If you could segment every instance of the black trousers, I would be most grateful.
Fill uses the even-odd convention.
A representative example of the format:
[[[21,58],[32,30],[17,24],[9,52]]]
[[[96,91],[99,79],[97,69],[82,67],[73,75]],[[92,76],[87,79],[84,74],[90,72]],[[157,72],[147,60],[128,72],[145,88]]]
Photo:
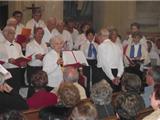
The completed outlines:
[[[102,69],[103,68],[98,68],[96,74],[95,75],[96,81],[94,82],[98,82],[103,79],[107,80],[107,81],[111,86],[113,90],[113,92],[117,92],[121,90],[121,87],[119,83],[119,85],[115,85],[111,82],[113,81],[109,79],[109,78]],[[118,71],[118,69],[111,69],[111,71],[114,77],[117,77]]]
[[[19,90],[20,88],[20,86],[21,88],[24,81],[24,72],[25,68],[12,68],[10,69],[6,69],[11,73],[12,77],[12,78],[6,81],[9,85],[11,85],[14,89]]]

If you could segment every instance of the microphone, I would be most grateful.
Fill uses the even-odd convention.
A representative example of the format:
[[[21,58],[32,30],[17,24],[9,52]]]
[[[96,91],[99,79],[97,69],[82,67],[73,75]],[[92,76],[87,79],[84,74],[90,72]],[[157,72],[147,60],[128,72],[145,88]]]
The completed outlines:
[[[61,50],[59,55],[62,60],[63,54],[62,50]],[[63,64],[60,64],[61,67],[63,67]]]
[[[60,53],[60,58],[62,58],[63,54],[62,50]]]

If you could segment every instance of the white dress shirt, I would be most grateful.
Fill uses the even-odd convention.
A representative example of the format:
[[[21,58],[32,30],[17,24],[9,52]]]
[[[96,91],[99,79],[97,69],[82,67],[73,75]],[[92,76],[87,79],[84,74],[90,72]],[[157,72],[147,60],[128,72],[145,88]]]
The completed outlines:
[[[97,59],[96,58],[96,55],[95,57],[93,53],[91,57],[88,57],[88,54],[90,43],[87,39],[81,46],[80,50],[83,51],[84,55],[85,55],[86,59],[93,60]],[[97,50],[98,44],[93,41],[91,43],[93,44],[97,52]]]
[[[33,18],[26,23],[26,28],[32,29],[31,30],[32,36],[33,38],[33,33],[34,27],[40,27],[45,28],[46,26],[44,21],[43,20],[39,20],[37,23]]]
[[[75,42],[79,34],[78,30],[74,28],[73,27],[73,32],[71,34],[74,45],[75,43]]]
[[[28,64],[31,66],[42,66],[42,61],[38,59],[35,58],[35,55],[38,54],[42,54],[43,55],[47,53],[48,51],[47,45],[43,42],[40,43],[42,44],[37,43],[36,40],[32,40],[27,44],[26,49],[26,56],[32,55],[32,59]]]
[[[87,39],[84,33],[83,33],[81,34],[80,34],[74,42],[75,42],[74,45],[74,49],[79,50],[82,44],[87,41]]]
[[[105,73],[110,79],[111,80],[115,79],[114,78],[113,74],[112,73],[111,69],[118,69],[118,74],[116,75],[120,78],[124,71],[123,58],[123,54],[122,49],[119,45],[112,42],[111,40],[107,39],[102,42],[104,43],[102,43],[98,46],[97,53],[97,67],[101,67]]]
[[[43,71],[45,71],[48,75],[48,86],[52,87],[56,87],[58,88],[60,84],[63,80],[63,73],[60,65],[57,64],[57,60],[59,59],[59,56],[57,52],[53,49],[51,51],[46,54],[43,60]]]
[[[22,29],[25,27],[22,23],[18,23],[20,24],[17,24],[16,29],[16,36],[22,33]]]
[[[5,42],[5,37],[3,35],[2,31],[0,29],[0,44],[4,42]]]
[[[73,42],[71,34],[66,30],[62,30],[64,31],[61,33],[56,29],[55,28],[52,32],[52,36],[54,37],[58,35],[62,35],[62,36],[64,40],[64,48],[65,46],[64,50],[72,50],[73,48]]]
[[[11,58],[18,59],[16,58],[23,57],[21,46],[17,43],[15,42],[10,43],[7,39],[5,42],[0,44],[0,60],[5,62],[3,65],[4,67],[8,69],[9,68],[17,68],[19,67],[13,64],[9,63],[8,64],[8,60]]]

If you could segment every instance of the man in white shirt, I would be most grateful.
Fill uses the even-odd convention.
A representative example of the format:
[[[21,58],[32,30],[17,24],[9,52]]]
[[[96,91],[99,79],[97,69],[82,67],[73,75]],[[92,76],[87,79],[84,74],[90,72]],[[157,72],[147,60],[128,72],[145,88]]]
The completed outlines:
[[[20,11],[14,11],[12,15],[17,21],[16,32],[16,36],[22,33],[22,28],[23,30],[24,26],[22,23],[23,13]]]
[[[72,37],[73,43],[74,44],[75,44],[75,40],[76,40],[79,34],[78,30],[74,28],[75,24],[74,26],[74,21],[70,19],[70,21],[69,19],[66,23],[66,30],[70,32]]]
[[[45,23],[41,18],[42,15],[41,10],[37,9],[38,10],[34,10],[33,13],[33,18],[26,23],[26,28],[32,29],[31,30],[32,34],[31,37],[33,37],[34,30],[36,27],[40,27],[45,28],[46,27]]]
[[[78,88],[80,95],[80,99],[83,100],[81,99],[86,99],[87,98],[85,90],[83,87],[84,86],[81,86],[78,82],[79,78],[79,74],[76,68],[70,66],[68,67],[67,67],[64,69],[63,76],[65,82],[71,82]]]
[[[64,22],[62,21],[58,21],[56,29],[53,30],[52,35],[53,37],[58,35],[62,35],[64,40],[64,43],[63,50],[72,50],[73,48],[73,42],[71,34],[66,30],[64,28]]]
[[[108,30],[106,29],[104,29],[100,31],[100,37],[101,42],[99,46],[98,45],[97,56],[97,66],[101,68],[109,79],[108,81],[111,85],[114,91],[119,91],[120,89],[119,85],[120,81],[120,79],[124,71],[123,58],[123,54],[122,50],[119,45],[116,44],[115,41],[111,41],[111,40],[107,38],[109,34]]]
[[[85,23],[83,25],[82,23],[81,30],[81,35],[80,33],[74,41],[74,49],[79,50],[81,46],[87,39],[85,34],[87,30],[91,28],[91,26],[89,24]]]
[[[17,89],[18,91],[21,86],[22,80],[24,80],[24,77],[21,70],[22,70],[19,66],[15,65],[15,60],[20,57],[23,57],[21,46],[18,43],[14,42],[15,38],[15,28],[11,26],[7,26],[3,29],[3,33],[5,40],[4,42],[0,44],[0,60],[6,62],[3,65],[11,74],[13,78],[12,79],[8,81],[11,86],[16,89]],[[24,67],[26,66],[26,63],[22,63],[21,66]]]
[[[56,18],[51,17],[47,20],[46,27],[44,29],[44,35],[42,39],[42,41],[46,43],[48,48],[50,49],[50,43],[49,42],[52,36],[52,32],[54,28],[55,30],[57,22]]]

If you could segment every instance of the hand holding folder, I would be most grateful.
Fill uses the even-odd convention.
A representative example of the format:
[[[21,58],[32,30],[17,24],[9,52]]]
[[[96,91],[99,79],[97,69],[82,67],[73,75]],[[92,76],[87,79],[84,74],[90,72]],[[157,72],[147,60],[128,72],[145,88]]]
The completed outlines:
[[[31,55],[27,57],[20,57],[16,59],[15,60],[13,63],[13,64],[18,66],[21,67],[25,67],[30,60],[31,62],[32,57],[31,59],[32,55]]]
[[[63,55],[62,55],[64,68],[66,66],[72,66],[79,67],[83,65],[84,65],[88,66],[88,63],[82,51],[63,51]]]

